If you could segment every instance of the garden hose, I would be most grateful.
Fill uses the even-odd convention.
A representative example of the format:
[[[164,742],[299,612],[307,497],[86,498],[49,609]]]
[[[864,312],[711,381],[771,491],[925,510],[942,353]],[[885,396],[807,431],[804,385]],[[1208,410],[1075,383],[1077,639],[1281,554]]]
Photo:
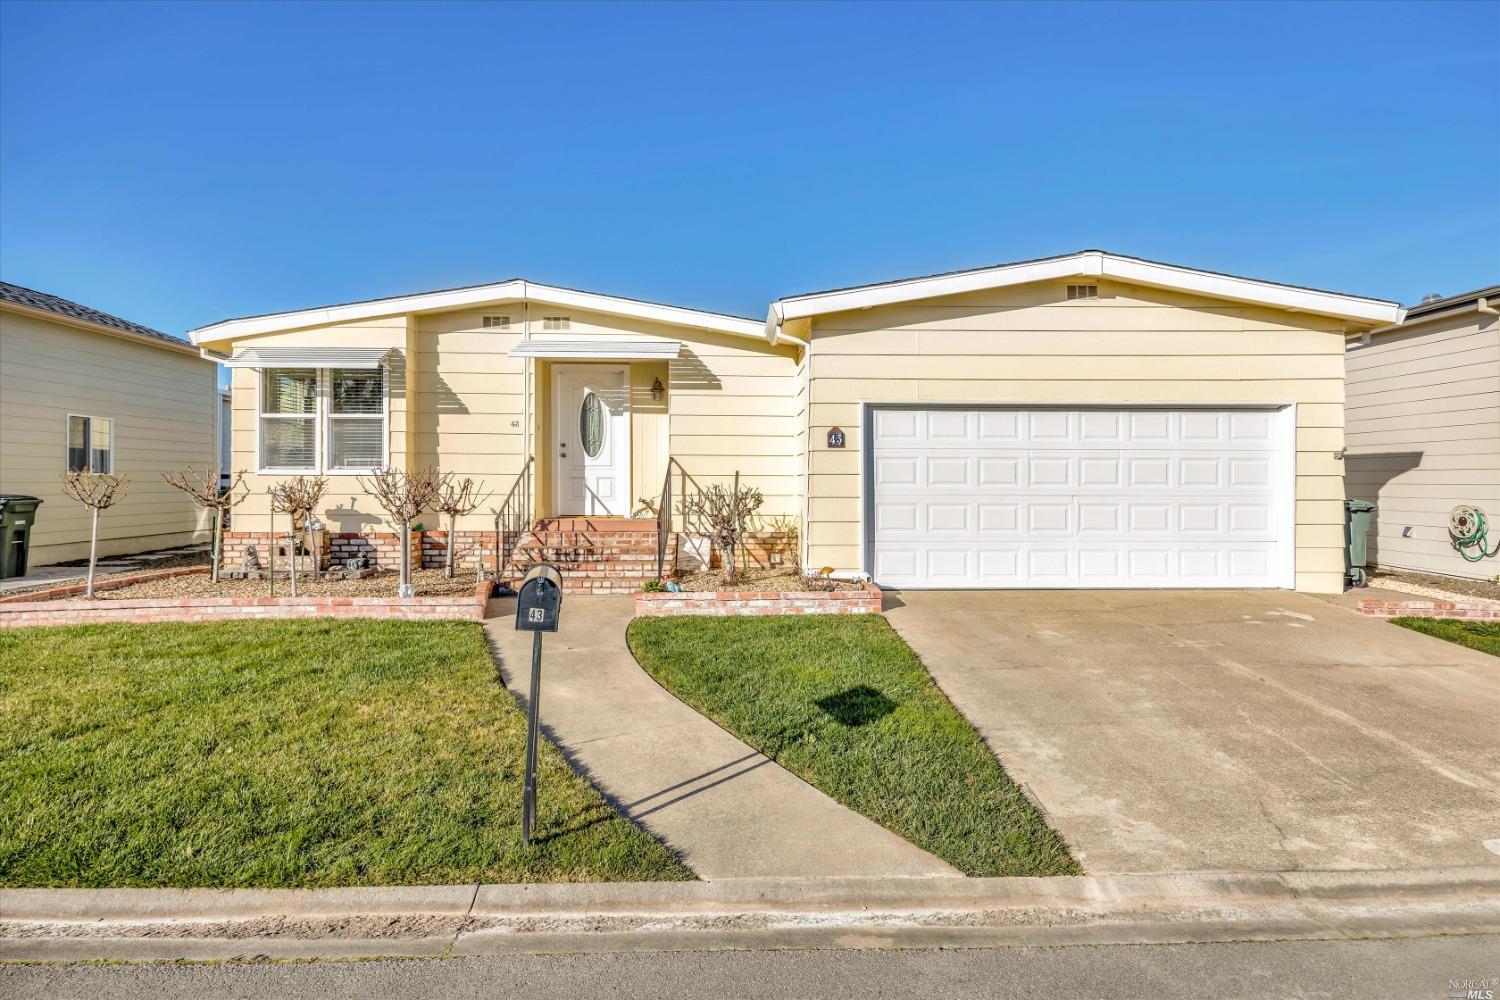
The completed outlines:
[[[1477,562],[1500,553],[1500,543],[1492,550],[1487,551],[1487,528],[1485,514],[1476,507],[1460,507],[1455,509],[1450,518],[1450,532],[1453,546],[1467,562]],[[1475,554],[1470,554],[1469,549],[1475,550]]]

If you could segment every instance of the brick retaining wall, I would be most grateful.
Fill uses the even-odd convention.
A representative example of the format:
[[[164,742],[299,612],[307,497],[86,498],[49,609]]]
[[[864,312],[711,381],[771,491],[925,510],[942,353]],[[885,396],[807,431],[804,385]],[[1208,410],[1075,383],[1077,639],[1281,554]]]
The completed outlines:
[[[1486,621],[1500,621],[1500,602],[1487,601],[1479,599],[1463,600],[1419,599],[1404,600],[1367,599],[1359,601],[1358,609],[1361,614],[1377,618],[1418,617],[1445,618]]]
[[[780,592],[749,591],[641,592],[636,593],[635,610],[637,616],[661,617],[669,616],[761,616],[880,613],[882,609],[882,591],[871,583],[864,583],[859,590],[823,592],[818,591]]]
[[[131,585],[187,575],[208,574],[209,566],[193,566],[141,572],[120,576],[100,578],[96,575],[94,591],[118,589]],[[27,603],[86,594],[87,589],[86,581],[7,595],[0,598],[0,604]]]
[[[482,621],[492,585],[487,581],[476,585],[472,594],[411,597],[189,598],[92,601],[31,601],[0,604],[0,628],[45,625],[64,625],[127,622],[199,622],[301,618],[452,619]]]

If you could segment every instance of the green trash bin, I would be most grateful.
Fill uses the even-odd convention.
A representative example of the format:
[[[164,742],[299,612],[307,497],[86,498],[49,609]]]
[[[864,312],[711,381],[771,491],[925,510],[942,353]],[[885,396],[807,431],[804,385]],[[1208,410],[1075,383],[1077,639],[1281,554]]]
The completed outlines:
[[[1367,562],[1367,537],[1371,524],[1372,515],[1377,509],[1375,503],[1364,500],[1348,498],[1344,501],[1346,515],[1346,532],[1347,580],[1352,586],[1362,587],[1368,585]]]
[[[25,576],[27,569],[30,530],[35,520],[37,508],[43,501],[33,496],[14,494],[0,494],[0,579],[15,578]]]

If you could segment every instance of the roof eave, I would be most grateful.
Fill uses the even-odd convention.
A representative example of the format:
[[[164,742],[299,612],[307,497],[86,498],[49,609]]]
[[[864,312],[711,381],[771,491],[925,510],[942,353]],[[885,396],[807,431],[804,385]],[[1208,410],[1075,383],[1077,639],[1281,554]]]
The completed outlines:
[[[198,357],[201,353],[189,342],[168,340],[143,334],[139,334],[106,325],[8,300],[0,300],[0,308],[36,318],[54,322],[90,332],[104,334],[137,343]]]
[[[1098,251],[1087,251],[1072,255],[779,300],[772,311],[779,310],[779,323],[792,319],[1071,277],[1109,277],[1123,282],[1199,294],[1203,296],[1317,314],[1367,324],[1398,323],[1405,312],[1397,303],[1277,284],[1119,256]]]
[[[195,329],[188,333],[194,345],[399,314],[425,314],[512,300],[576,308],[713,332],[759,338],[763,332],[756,321],[674,306],[640,302],[599,294],[515,280],[492,285],[385,299],[223,321]]]

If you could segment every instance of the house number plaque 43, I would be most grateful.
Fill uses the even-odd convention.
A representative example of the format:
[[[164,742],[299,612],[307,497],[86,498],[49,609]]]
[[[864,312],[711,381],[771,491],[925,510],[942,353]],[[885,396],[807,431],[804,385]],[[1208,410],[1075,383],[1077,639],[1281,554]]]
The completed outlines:
[[[831,427],[827,433],[827,448],[845,448],[845,433],[840,427]]]

